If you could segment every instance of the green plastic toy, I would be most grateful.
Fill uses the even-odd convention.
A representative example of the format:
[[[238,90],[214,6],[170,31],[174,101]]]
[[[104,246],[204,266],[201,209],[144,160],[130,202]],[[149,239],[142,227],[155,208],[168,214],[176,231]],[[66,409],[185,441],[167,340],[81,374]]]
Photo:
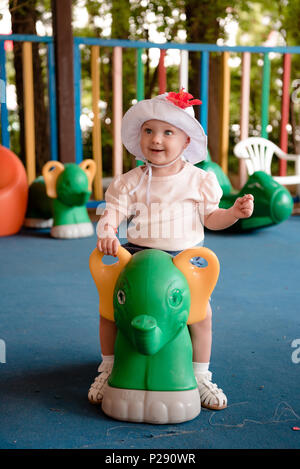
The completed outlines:
[[[51,199],[47,196],[45,182],[43,176],[38,176],[29,187],[28,200],[26,215],[24,222],[24,226],[31,228],[51,228],[53,224],[53,216],[52,203]]]
[[[126,251],[127,260],[119,265],[105,266],[101,261],[101,254],[96,249],[92,254],[90,260],[90,268],[99,292],[101,313],[101,306],[106,312],[111,308],[107,301],[112,293],[113,319],[118,329],[115,345],[115,357],[113,369],[103,398],[102,409],[107,415],[120,420],[154,423],[177,423],[193,419],[200,413],[201,407],[199,393],[192,366],[192,345],[187,325],[194,310],[201,316],[206,309],[207,302],[217,280],[219,269],[218,259],[208,248],[195,248],[183,252],[174,258],[163,251],[149,249],[138,252],[132,256]],[[208,262],[207,268],[198,268],[189,262],[190,258],[199,255],[205,257]],[[118,255],[121,260],[123,247]],[[204,303],[198,302],[199,295]],[[109,284],[114,289],[110,292]]]
[[[90,159],[86,159],[79,165],[71,163],[64,166],[62,163],[55,161],[50,161],[45,164],[42,171],[43,177],[36,179],[29,189],[29,202],[24,226],[40,228],[51,226],[51,236],[58,238],[76,238],[92,236],[94,233],[94,229],[87,212],[86,204],[90,197],[91,193],[91,186],[96,170],[95,162]]]
[[[269,175],[261,171],[257,171],[250,176],[247,182],[238,193],[222,197],[220,205],[220,208],[228,208],[232,206],[237,197],[241,197],[248,193],[254,195],[254,208],[253,215],[247,219],[240,219],[236,224],[237,226],[233,225],[232,229],[243,231],[265,227],[281,223],[285,220],[292,214],[293,206],[293,200],[288,190],[277,182]]]
[[[234,203],[237,198],[249,193],[254,196],[254,210],[252,216],[247,219],[241,219],[231,227],[226,229],[232,231],[245,231],[274,225],[282,222],[288,218],[292,214],[293,208],[293,200],[289,191],[283,186],[278,183],[269,175],[262,171],[254,172],[249,178],[247,182],[240,191],[234,191],[229,179],[218,164],[210,160],[209,154],[206,160],[196,165],[202,169],[214,172],[223,191],[223,195],[219,205],[220,208],[230,208]]]

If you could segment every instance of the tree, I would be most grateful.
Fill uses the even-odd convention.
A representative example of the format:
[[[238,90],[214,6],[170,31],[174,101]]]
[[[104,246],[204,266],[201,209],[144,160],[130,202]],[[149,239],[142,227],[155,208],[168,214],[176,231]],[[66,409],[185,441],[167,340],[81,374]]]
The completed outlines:
[[[215,44],[217,40],[225,36],[225,31],[221,20],[225,18],[230,14],[233,17],[238,16],[234,8],[239,0],[217,0],[213,2],[209,0],[185,0],[187,42],[198,43],[208,43]],[[220,82],[219,78],[221,71],[220,56],[216,54],[210,54],[209,85],[209,95],[208,132],[208,145],[212,158],[218,162],[219,146],[219,118]],[[189,90],[194,96],[199,96],[200,91],[199,87],[200,81],[199,73],[200,67],[200,53],[193,53],[189,55],[191,61]]]
[[[88,24],[83,28],[73,28],[75,36],[107,37],[147,41],[152,39],[152,29],[160,33],[162,40],[183,42],[178,33],[186,30],[186,42],[203,43],[217,43],[221,38],[226,39],[226,29],[233,19],[240,25],[236,43],[247,45],[261,45],[267,38],[270,31],[277,30],[289,45],[300,44],[299,12],[299,0],[254,0],[214,0],[129,0],[86,0],[80,2],[80,8],[86,8],[89,16]],[[112,48],[101,47],[101,99],[107,106],[102,108],[102,137],[104,168],[106,175],[111,174],[112,121]],[[35,112],[37,128],[37,155],[39,168],[49,157],[49,148],[47,132],[47,107],[44,101],[42,89],[45,85],[45,70],[39,70],[40,55],[34,51],[35,77],[42,77],[35,80]],[[35,23],[40,18],[44,23],[49,20],[44,13],[50,11],[49,0],[41,2],[37,0],[10,0],[10,7],[13,18],[13,32],[35,33]],[[209,149],[214,160],[218,162],[218,137],[220,54],[210,54],[210,72],[208,134]],[[136,50],[128,48],[123,50],[123,66],[124,85],[123,101],[125,111],[136,97]],[[259,58],[253,56],[251,71],[251,100],[250,125],[254,132],[260,123],[260,89],[262,69]],[[281,68],[280,57],[272,60],[272,75],[270,101],[270,118],[274,123],[280,119],[280,70]],[[84,83],[83,113],[87,113],[91,106],[90,49],[86,46],[82,51],[82,79]],[[241,72],[238,68],[231,68],[231,96],[230,109],[231,123],[239,124],[239,105]],[[145,70],[145,98],[150,97],[158,92],[157,75],[158,68],[151,63],[148,49],[143,54]],[[200,53],[190,52],[189,91],[197,98],[200,92],[199,71]],[[20,53],[16,44],[15,50],[16,56],[15,61],[22,136],[22,143],[24,138],[22,120],[22,77]],[[176,66],[167,67],[169,90],[175,91],[178,86],[178,70]],[[84,156],[91,156],[91,129],[84,132]],[[300,97],[291,108],[293,112],[292,119],[296,124],[300,117]],[[299,144],[300,129],[294,125],[294,142]],[[293,70],[299,70],[299,56],[293,56]],[[230,150],[238,137],[231,131],[230,138]],[[277,140],[279,128],[274,125],[271,137]],[[128,169],[131,163],[131,158],[124,157],[124,169]],[[261,21],[262,17],[269,18],[268,24]],[[74,6],[78,5],[79,1],[73,0]],[[24,144],[21,152],[24,158]]]
[[[89,15],[89,25],[83,30],[78,30],[74,29],[74,35],[100,37],[107,37],[105,29],[105,23],[111,18],[110,32],[109,36],[118,39],[128,39],[130,32],[129,17],[130,19],[130,8],[128,0],[112,0],[108,1],[90,0],[86,0],[85,6]],[[101,77],[101,99],[107,104],[102,119],[102,147],[103,169],[104,175],[111,175],[112,171],[112,148],[113,144],[112,119],[112,104],[113,100],[112,91],[112,74],[113,52],[111,47],[101,47],[100,75]],[[128,49],[123,49],[123,74],[126,78],[126,86],[123,90],[123,97],[124,109],[128,108],[132,99],[135,98],[135,54],[134,50]],[[91,107],[90,61],[89,49],[85,48],[82,57],[82,78],[85,84],[85,100],[87,108]],[[84,154],[90,155],[92,148],[91,132],[89,131],[84,134]],[[133,160],[124,154],[124,170],[130,169]]]
[[[255,0],[248,3],[251,14],[245,9],[239,8],[239,31],[237,37],[238,44],[251,45],[264,44],[273,34],[277,39],[277,45],[298,46],[300,42],[300,30],[299,26],[300,4],[298,0],[280,0],[276,2],[269,0]],[[282,69],[282,56],[274,54],[271,60],[272,73],[270,87],[270,94],[269,117],[272,129],[269,135],[274,142],[279,144],[280,134],[281,105]],[[290,99],[290,122],[292,126],[292,137],[289,142],[289,152],[300,153],[300,82],[298,78],[300,74],[300,54],[292,54]],[[261,97],[260,90],[262,70],[260,58],[254,55],[252,60],[251,69],[250,114],[250,131],[254,135],[259,133],[260,117],[260,101]],[[240,111],[236,104],[231,110],[232,119]]]
[[[290,106],[292,130],[293,144],[293,152],[299,154],[300,152],[300,55],[295,54],[292,59],[292,65],[295,70],[295,78],[292,82],[292,85],[290,101]],[[283,11],[283,18],[282,25],[288,45],[295,46],[300,44],[300,4],[298,0],[290,0],[284,4]]]
[[[89,14],[89,27],[82,31],[73,30],[75,35],[89,35],[108,37],[105,28],[105,18],[108,22],[111,15],[111,30],[109,36],[118,39],[149,40],[149,30],[154,26],[158,31],[163,33],[167,40],[171,40],[176,36],[178,28],[183,22],[174,12],[179,3],[183,4],[183,0],[150,0],[142,2],[135,0],[129,2],[125,0],[119,1],[115,0],[105,1],[86,0],[85,5]],[[103,124],[102,128],[103,154],[104,172],[110,174],[111,170],[112,121],[112,52],[111,48],[102,47],[101,52],[101,95],[106,104],[105,114],[102,119]],[[136,50],[128,48],[123,50],[123,76],[125,77],[126,85],[123,90],[123,104],[124,110],[128,109],[136,97]],[[145,49],[146,58],[145,67],[145,98],[149,97],[158,91],[157,83],[158,67],[153,68],[150,64],[149,50]],[[88,83],[89,77],[89,57],[87,53],[86,62],[83,56],[82,69]],[[124,169],[129,169],[134,162],[125,151],[124,164]],[[86,147],[87,151],[91,148],[91,137],[87,134]],[[172,78],[173,70],[168,69],[168,73]]]
[[[179,28],[184,28],[184,21],[180,13],[184,13],[184,0],[150,0],[142,2],[138,0],[131,1],[131,34],[130,38],[136,40],[151,41],[151,31],[154,30],[162,35],[162,39],[168,41],[176,41]],[[145,52],[146,56],[145,71],[145,98],[150,98],[154,92],[158,91],[157,83],[158,73],[158,65],[151,70],[150,50],[146,48]],[[173,71],[169,70],[171,76]]]

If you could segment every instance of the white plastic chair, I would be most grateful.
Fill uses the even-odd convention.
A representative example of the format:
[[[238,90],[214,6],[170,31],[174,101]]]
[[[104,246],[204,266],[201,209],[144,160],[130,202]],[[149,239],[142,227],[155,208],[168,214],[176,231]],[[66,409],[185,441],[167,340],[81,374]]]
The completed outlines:
[[[300,197],[300,155],[288,154],[282,151],[279,147],[269,140],[261,137],[250,137],[243,140],[236,144],[233,150],[235,156],[245,160],[248,173],[250,176],[256,171],[263,171],[272,176],[274,180],[283,185],[297,185],[297,196]],[[271,173],[271,163],[274,154],[281,159],[295,162],[295,174],[287,176],[273,176]]]

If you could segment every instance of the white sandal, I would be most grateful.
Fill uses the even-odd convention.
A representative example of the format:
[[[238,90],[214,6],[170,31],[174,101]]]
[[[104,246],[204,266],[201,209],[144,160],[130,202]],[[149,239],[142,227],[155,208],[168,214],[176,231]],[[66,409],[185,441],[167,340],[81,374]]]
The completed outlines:
[[[215,410],[219,410],[223,409],[227,407],[227,398],[222,389],[218,388],[218,386],[211,382],[212,374],[209,370],[208,372],[202,374],[198,374],[195,376],[197,382],[200,395],[201,406],[205,408]]]
[[[96,405],[101,404],[108,379],[112,371],[113,365],[113,361],[105,362],[103,361],[98,368],[99,375],[95,379],[90,388],[88,394],[88,398],[91,403]]]

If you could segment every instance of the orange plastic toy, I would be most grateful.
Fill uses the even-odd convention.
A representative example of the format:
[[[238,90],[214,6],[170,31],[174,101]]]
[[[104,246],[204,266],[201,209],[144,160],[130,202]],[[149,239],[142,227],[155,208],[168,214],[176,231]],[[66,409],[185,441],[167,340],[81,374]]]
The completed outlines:
[[[21,160],[10,150],[0,145],[0,236],[5,236],[12,235],[18,232],[22,226],[26,211],[28,194],[28,186],[26,172]]]

